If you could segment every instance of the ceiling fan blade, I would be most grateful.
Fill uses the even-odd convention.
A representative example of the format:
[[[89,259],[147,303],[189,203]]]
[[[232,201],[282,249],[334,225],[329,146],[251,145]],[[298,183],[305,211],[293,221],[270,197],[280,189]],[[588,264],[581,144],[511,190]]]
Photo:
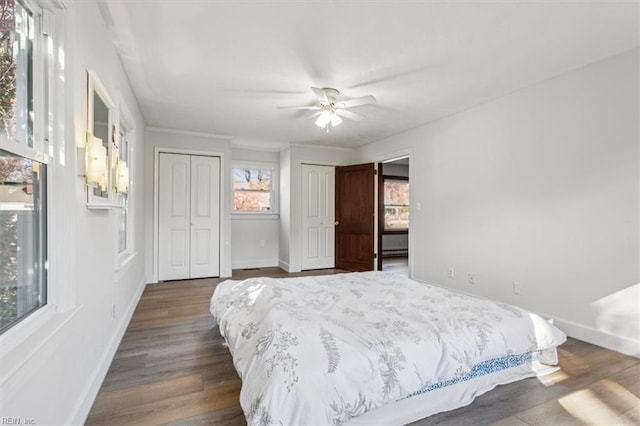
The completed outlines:
[[[311,87],[317,98],[321,103],[327,104],[330,102],[329,101],[326,94],[324,90],[315,87]]]
[[[275,108],[280,109],[290,109],[309,110],[318,110],[322,108],[319,106],[278,106]]]
[[[342,109],[337,109],[333,112],[338,115],[345,118],[355,121],[360,121],[365,118],[365,116],[358,114]]]
[[[360,97],[339,102],[339,103],[335,105],[339,108],[347,108],[364,105],[375,103],[376,101],[375,97],[371,95],[367,96]]]

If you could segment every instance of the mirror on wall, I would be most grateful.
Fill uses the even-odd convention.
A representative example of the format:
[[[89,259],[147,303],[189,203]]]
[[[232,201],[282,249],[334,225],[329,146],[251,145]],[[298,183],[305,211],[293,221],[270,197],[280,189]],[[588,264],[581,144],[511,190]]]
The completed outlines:
[[[109,208],[114,206],[114,172],[115,162],[118,157],[117,130],[117,110],[116,105],[95,73],[87,71],[87,120],[86,143],[79,161],[85,161],[82,168],[85,179],[87,195],[87,208]]]
[[[100,139],[101,145],[108,154],[109,151],[109,121],[109,110],[107,106],[100,96],[94,90],[93,95],[93,137]],[[92,187],[93,195],[99,197],[108,198],[108,193],[109,167],[106,167],[105,171],[106,173],[104,177],[106,181],[104,186],[100,183]]]

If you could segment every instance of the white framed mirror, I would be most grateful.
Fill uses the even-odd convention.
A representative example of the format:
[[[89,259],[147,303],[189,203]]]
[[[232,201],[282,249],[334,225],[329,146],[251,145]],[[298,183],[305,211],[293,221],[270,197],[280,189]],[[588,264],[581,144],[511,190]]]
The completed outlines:
[[[85,178],[88,208],[111,208],[116,206],[114,189],[115,181],[115,168],[118,155],[118,128],[117,106],[96,74],[90,70],[87,70],[87,121],[85,146],[79,160],[84,162],[83,174]]]

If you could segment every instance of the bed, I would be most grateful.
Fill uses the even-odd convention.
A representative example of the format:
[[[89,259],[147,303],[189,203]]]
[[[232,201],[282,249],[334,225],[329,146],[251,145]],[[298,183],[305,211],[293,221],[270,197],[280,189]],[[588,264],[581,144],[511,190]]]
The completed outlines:
[[[544,373],[546,366],[557,363],[556,347],[566,339],[565,334],[541,317],[513,306],[414,281],[404,276],[385,272],[364,272],[279,279],[261,277],[238,281],[228,280],[217,285],[211,300],[211,311],[229,347],[235,367],[242,381],[240,401],[248,423],[253,425],[404,424],[433,414],[467,405],[477,396],[501,384]]]

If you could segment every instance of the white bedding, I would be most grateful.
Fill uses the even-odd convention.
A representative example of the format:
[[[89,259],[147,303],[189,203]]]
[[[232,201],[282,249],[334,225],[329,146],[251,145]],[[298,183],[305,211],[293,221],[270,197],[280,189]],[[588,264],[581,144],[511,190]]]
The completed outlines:
[[[394,402],[372,410],[349,421],[348,426],[383,425],[401,425],[410,423],[432,415],[466,406],[472,403],[475,398],[493,389],[497,386],[536,376],[540,377],[558,370],[558,367],[549,367],[533,361],[501,370],[491,374],[476,377],[468,381],[458,383]]]
[[[211,300],[211,311],[229,345],[236,369],[243,382],[240,403],[250,424],[342,424],[371,410],[404,398],[423,389],[449,383],[469,374],[476,365],[507,356],[553,349],[567,338],[562,332],[538,316],[515,307],[416,282],[403,276],[381,272],[356,273],[286,279],[256,278],[240,281],[226,281],[218,285]]]

